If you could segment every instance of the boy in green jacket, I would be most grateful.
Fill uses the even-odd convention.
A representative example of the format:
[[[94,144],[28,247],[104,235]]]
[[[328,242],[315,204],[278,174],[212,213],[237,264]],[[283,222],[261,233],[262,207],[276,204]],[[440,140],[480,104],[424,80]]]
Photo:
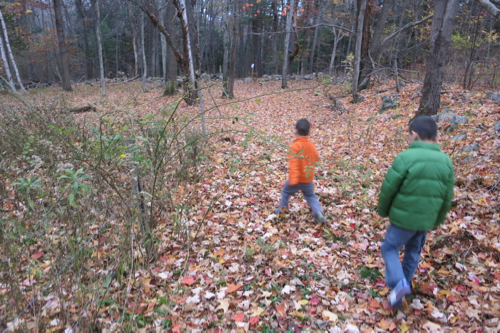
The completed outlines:
[[[437,227],[443,223],[450,208],[453,195],[454,179],[454,172],[452,163],[449,157],[440,150],[440,146],[436,144],[437,130],[437,123],[430,117],[419,117],[412,121],[409,127],[409,135],[410,147],[396,157],[392,166],[387,173],[380,192],[379,199],[378,212],[381,217],[389,217],[390,225],[386,233],[384,242],[380,249],[386,266],[386,284],[393,289],[389,296],[389,304],[395,308],[400,307],[405,296],[411,294],[411,280],[417,268],[428,231]],[[401,265],[399,258],[399,251],[404,245],[404,257]]]

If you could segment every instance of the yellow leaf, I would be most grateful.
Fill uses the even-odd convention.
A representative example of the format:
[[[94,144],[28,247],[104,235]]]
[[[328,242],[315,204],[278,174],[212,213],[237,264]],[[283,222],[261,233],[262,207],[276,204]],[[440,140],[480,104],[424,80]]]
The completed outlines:
[[[409,330],[408,326],[404,320],[403,320],[399,326],[400,333],[405,333]]]
[[[447,290],[440,290],[438,293],[438,295],[447,297],[451,296],[451,291]]]
[[[220,258],[219,261],[220,264],[222,264],[226,262],[224,259]]]
[[[298,304],[303,305],[305,305],[309,303],[309,301],[304,299],[299,301],[298,300]]]
[[[25,13],[28,14],[32,13],[34,11],[30,10],[26,10]]]
[[[302,319],[303,317],[304,319],[304,314],[302,312],[298,311],[295,311],[289,314],[291,315]]]
[[[455,316],[451,318],[450,317],[449,321],[452,325],[453,324],[459,319],[459,316]]]
[[[264,312],[264,308],[260,307],[257,306],[256,308],[252,310],[253,312],[250,317],[254,317],[259,316]]]
[[[327,320],[332,322],[336,322],[338,320],[338,316],[330,311],[325,310],[322,312],[322,316],[323,320]]]

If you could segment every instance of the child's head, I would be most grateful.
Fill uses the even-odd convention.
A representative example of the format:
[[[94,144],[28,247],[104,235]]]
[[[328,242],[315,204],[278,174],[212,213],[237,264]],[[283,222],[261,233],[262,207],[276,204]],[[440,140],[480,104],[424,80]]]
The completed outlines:
[[[308,120],[306,119],[301,119],[298,121],[297,122],[295,127],[296,131],[296,135],[299,136],[308,136],[310,131],[310,124]]]
[[[436,142],[437,138],[437,126],[436,122],[433,118],[426,116],[422,116],[415,119],[410,123],[409,130],[409,137],[410,143],[417,140],[422,141],[432,142]]]

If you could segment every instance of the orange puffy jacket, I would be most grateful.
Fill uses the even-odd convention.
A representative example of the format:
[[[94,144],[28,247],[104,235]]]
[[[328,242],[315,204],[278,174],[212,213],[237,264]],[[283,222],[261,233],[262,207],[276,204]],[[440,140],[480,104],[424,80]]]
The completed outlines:
[[[314,144],[309,141],[308,137],[302,136],[304,137],[297,137],[294,142],[290,147],[291,153],[289,156],[289,185],[294,185],[298,183],[308,183],[313,181],[315,172],[315,165],[319,160],[318,153]]]

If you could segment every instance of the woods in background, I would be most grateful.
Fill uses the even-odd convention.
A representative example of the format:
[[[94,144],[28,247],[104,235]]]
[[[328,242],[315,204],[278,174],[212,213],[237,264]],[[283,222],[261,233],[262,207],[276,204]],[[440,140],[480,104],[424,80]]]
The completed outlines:
[[[424,82],[425,86],[419,114],[433,113],[439,104],[439,93],[443,81],[460,84],[467,90],[479,84],[495,88],[499,61],[500,11],[496,2],[484,0],[477,1],[437,0],[432,2],[417,0],[394,1],[358,0],[279,0],[227,0],[219,2],[211,0],[157,0],[152,2],[140,0],[59,0],[49,1],[15,0],[0,3],[3,16],[1,28],[2,84],[13,89],[60,82],[64,90],[71,91],[71,82],[83,82],[99,78],[101,83],[107,79],[142,77],[143,83],[150,78],[162,77],[165,82],[165,96],[176,92],[179,77],[189,104],[195,103],[200,73],[215,74],[225,82],[223,94],[232,97],[235,78],[276,74],[282,75],[282,88],[287,87],[288,75],[296,75],[298,80],[309,74],[321,72],[340,77],[349,76],[354,96],[380,78],[398,76],[401,80]]]

